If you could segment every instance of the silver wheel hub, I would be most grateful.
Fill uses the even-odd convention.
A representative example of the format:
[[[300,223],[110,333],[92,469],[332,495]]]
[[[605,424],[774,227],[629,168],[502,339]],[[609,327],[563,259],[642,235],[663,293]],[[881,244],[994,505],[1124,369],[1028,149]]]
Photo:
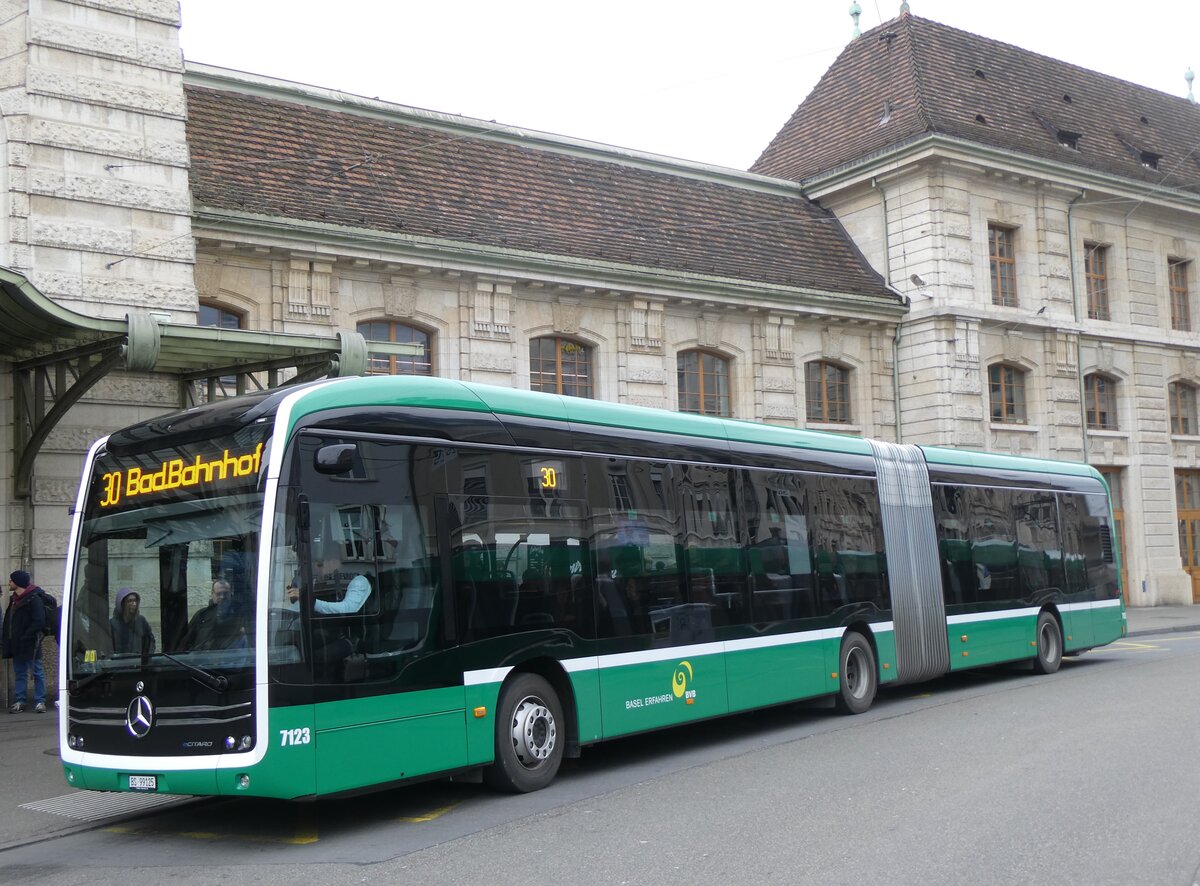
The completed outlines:
[[[1057,640],[1055,632],[1049,623],[1044,623],[1041,629],[1041,648],[1043,656],[1046,660],[1052,660],[1057,654]]]
[[[851,696],[855,698],[862,698],[867,691],[866,666],[865,656],[860,648],[851,648],[846,657],[844,671],[844,680]]]
[[[524,767],[533,768],[539,765],[551,755],[556,745],[557,729],[553,715],[546,705],[538,698],[530,696],[521,700],[514,710],[512,726],[512,741],[517,758]]]

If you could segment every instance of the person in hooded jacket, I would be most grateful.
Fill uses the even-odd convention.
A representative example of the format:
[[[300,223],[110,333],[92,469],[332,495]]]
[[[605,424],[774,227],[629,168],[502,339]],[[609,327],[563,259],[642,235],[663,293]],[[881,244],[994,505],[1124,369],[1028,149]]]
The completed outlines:
[[[25,711],[29,671],[33,670],[34,712],[45,713],[45,679],[41,656],[41,642],[45,626],[45,609],[39,589],[30,579],[29,572],[18,570],[11,573],[8,585],[11,595],[4,613],[1,631],[3,658],[14,660],[16,701],[9,709],[9,714]]]
[[[114,654],[148,652],[153,651],[155,639],[148,621],[139,613],[140,595],[129,587],[119,589],[116,599],[116,605],[110,622]]]

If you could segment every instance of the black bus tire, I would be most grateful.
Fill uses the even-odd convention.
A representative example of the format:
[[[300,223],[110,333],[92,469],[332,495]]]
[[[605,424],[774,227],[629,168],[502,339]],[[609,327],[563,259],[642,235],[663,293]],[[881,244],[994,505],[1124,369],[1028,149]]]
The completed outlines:
[[[1063,654],[1063,645],[1062,634],[1056,618],[1050,613],[1044,611],[1039,614],[1036,632],[1036,654],[1034,662],[1034,671],[1039,674],[1053,674],[1059,669]]]
[[[871,707],[878,688],[878,673],[874,654],[870,643],[859,632],[847,632],[843,638],[840,649],[839,664],[840,686],[834,702],[840,713],[857,714],[865,712]]]
[[[545,679],[535,674],[521,673],[506,683],[501,691],[496,712],[495,762],[484,770],[484,780],[493,789],[516,793],[526,793],[544,788],[553,780],[561,763],[566,736],[561,704],[553,688]]]

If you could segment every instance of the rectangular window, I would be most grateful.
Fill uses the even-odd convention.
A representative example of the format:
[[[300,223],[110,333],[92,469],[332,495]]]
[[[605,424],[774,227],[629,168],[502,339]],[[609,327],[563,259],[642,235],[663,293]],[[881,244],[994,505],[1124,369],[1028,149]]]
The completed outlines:
[[[776,623],[825,615],[830,610],[817,598],[809,536],[809,508],[806,475],[753,470],[746,475],[747,481],[744,491],[750,543],[747,553],[751,584],[754,621],[761,623]]]
[[[1187,278],[1188,272],[1188,262],[1176,259],[1168,259],[1168,280],[1170,296],[1171,320],[1171,329],[1185,331],[1191,331],[1189,295]]]
[[[971,558],[976,576],[976,602],[992,602],[1012,600],[1020,597],[1014,505],[1015,490],[982,488],[969,488],[970,506],[970,542]]]
[[[1024,423],[1026,419],[1024,373],[1015,367],[998,364],[989,367],[989,379],[991,416],[992,422],[1007,423]]]
[[[812,509],[810,531],[818,590],[823,606],[831,610],[847,604],[870,603],[882,609],[890,609],[882,533],[882,520],[874,482],[857,478],[817,477],[809,483],[809,501]]]
[[[1108,287],[1107,262],[1107,247],[1092,243],[1085,243],[1085,272],[1088,307],[1088,319],[1111,320]]]
[[[1116,384],[1111,378],[1097,374],[1090,374],[1085,379],[1085,406],[1087,427],[1091,429],[1104,430],[1117,430]]]
[[[1014,307],[1018,306],[1016,286],[1014,241],[1016,232],[1012,229],[990,224],[988,229],[992,300],[995,305]]]

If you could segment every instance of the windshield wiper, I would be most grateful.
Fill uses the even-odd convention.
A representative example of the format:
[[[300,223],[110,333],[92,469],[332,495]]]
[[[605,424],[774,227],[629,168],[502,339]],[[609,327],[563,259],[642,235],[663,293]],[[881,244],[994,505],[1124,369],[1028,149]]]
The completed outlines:
[[[189,671],[197,682],[217,692],[226,692],[229,682],[225,676],[213,673],[192,665],[171,654],[160,651],[151,656],[161,656]]]
[[[106,674],[101,671],[96,672],[73,680],[68,681],[68,691],[74,692],[79,690]]]

